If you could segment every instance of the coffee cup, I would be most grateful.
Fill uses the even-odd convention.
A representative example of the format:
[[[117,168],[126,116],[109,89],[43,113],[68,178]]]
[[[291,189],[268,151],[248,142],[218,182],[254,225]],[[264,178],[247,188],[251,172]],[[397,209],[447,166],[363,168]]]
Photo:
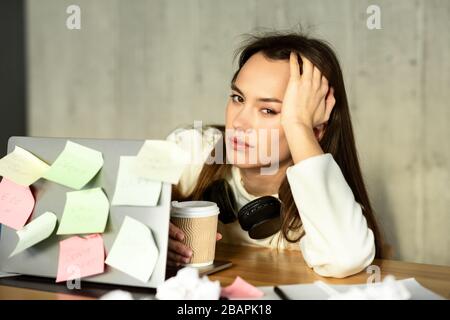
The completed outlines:
[[[216,203],[208,201],[172,201],[171,206],[171,219],[172,223],[182,230],[185,236],[181,242],[192,250],[192,254],[190,262],[183,265],[187,266],[200,267],[210,265],[213,263],[215,255],[216,238],[218,221],[219,209]]]

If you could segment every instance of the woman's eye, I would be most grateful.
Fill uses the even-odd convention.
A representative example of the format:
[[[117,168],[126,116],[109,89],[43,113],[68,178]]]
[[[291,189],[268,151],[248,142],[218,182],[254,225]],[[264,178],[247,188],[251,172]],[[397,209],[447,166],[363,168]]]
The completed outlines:
[[[231,94],[230,96],[233,101],[233,102],[242,103],[244,101],[243,98],[238,95],[234,94]]]
[[[264,114],[271,115],[276,115],[277,113],[277,112],[269,108],[265,108],[261,109],[261,113],[262,111]]]

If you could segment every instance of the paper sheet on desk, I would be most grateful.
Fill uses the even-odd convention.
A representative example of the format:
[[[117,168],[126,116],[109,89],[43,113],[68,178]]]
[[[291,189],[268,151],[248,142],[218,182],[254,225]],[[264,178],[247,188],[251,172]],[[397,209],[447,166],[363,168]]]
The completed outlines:
[[[71,188],[78,190],[82,189],[97,173],[103,165],[104,161],[101,152],[70,141],[67,141],[65,148],[51,166],[49,170],[45,173],[44,178]]]
[[[288,297],[294,300],[327,300],[330,296],[315,284],[295,284],[293,285],[281,285],[279,286]],[[411,300],[442,300],[444,298],[424,287],[413,278],[407,278],[409,279],[397,280],[404,285],[411,294]],[[263,286],[265,287],[257,287],[266,294],[258,299],[265,300],[280,300],[281,298],[273,291],[273,287]],[[367,284],[358,284],[356,285],[329,285],[333,288],[340,292],[345,292],[349,290],[353,287],[363,287]]]

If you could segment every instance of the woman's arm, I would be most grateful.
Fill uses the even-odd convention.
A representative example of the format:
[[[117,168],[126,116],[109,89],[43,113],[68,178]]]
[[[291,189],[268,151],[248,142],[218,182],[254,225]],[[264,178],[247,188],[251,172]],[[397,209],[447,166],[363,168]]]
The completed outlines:
[[[320,275],[342,278],[360,272],[373,261],[375,254],[375,245],[373,232],[368,228],[366,220],[362,213],[361,206],[355,201],[354,196],[341,171],[331,154],[327,153],[306,159],[287,169],[287,176],[296,205],[299,211],[305,232],[300,241],[300,247],[306,262],[311,267]]]
[[[335,103],[333,88],[329,88],[327,80],[315,66],[307,59],[302,56],[303,66],[303,74],[301,75],[296,53],[291,53],[290,60],[290,77],[283,102],[281,117],[281,121],[295,166],[287,168],[287,176],[295,202],[300,214],[305,233],[304,237],[300,241],[300,247],[306,262],[319,274],[323,276],[345,277],[359,272],[371,263],[375,255],[375,245],[373,233],[368,227],[360,205],[356,202],[354,196],[341,171],[331,154],[324,154],[314,131],[317,127],[321,128],[318,135],[322,134]]]

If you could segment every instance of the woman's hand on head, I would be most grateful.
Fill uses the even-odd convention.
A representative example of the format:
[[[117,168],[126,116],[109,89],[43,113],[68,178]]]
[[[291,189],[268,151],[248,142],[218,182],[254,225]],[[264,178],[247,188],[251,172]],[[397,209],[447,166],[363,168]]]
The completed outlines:
[[[291,126],[302,126],[313,129],[326,123],[329,119],[332,110],[335,104],[334,89],[328,85],[328,81],[318,68],[313,65],[307,58],[301,56],[303,63],[303,75],[300,74],[300,68],[296,52],[291,52],[290,57],[290,75],[288,84],[284,95],[281,113],[281,123],[284,128]]]
[[[188,247],[182,242],[185,236],[183,231],[171,222],[169,224],[168,254],[167,257],[167,264],[170,266],[179,266],[183,264],[189,263],[192,255],[192,249]],[[220,233],[216,233],[216,241],[222,239],[222,235]]]

